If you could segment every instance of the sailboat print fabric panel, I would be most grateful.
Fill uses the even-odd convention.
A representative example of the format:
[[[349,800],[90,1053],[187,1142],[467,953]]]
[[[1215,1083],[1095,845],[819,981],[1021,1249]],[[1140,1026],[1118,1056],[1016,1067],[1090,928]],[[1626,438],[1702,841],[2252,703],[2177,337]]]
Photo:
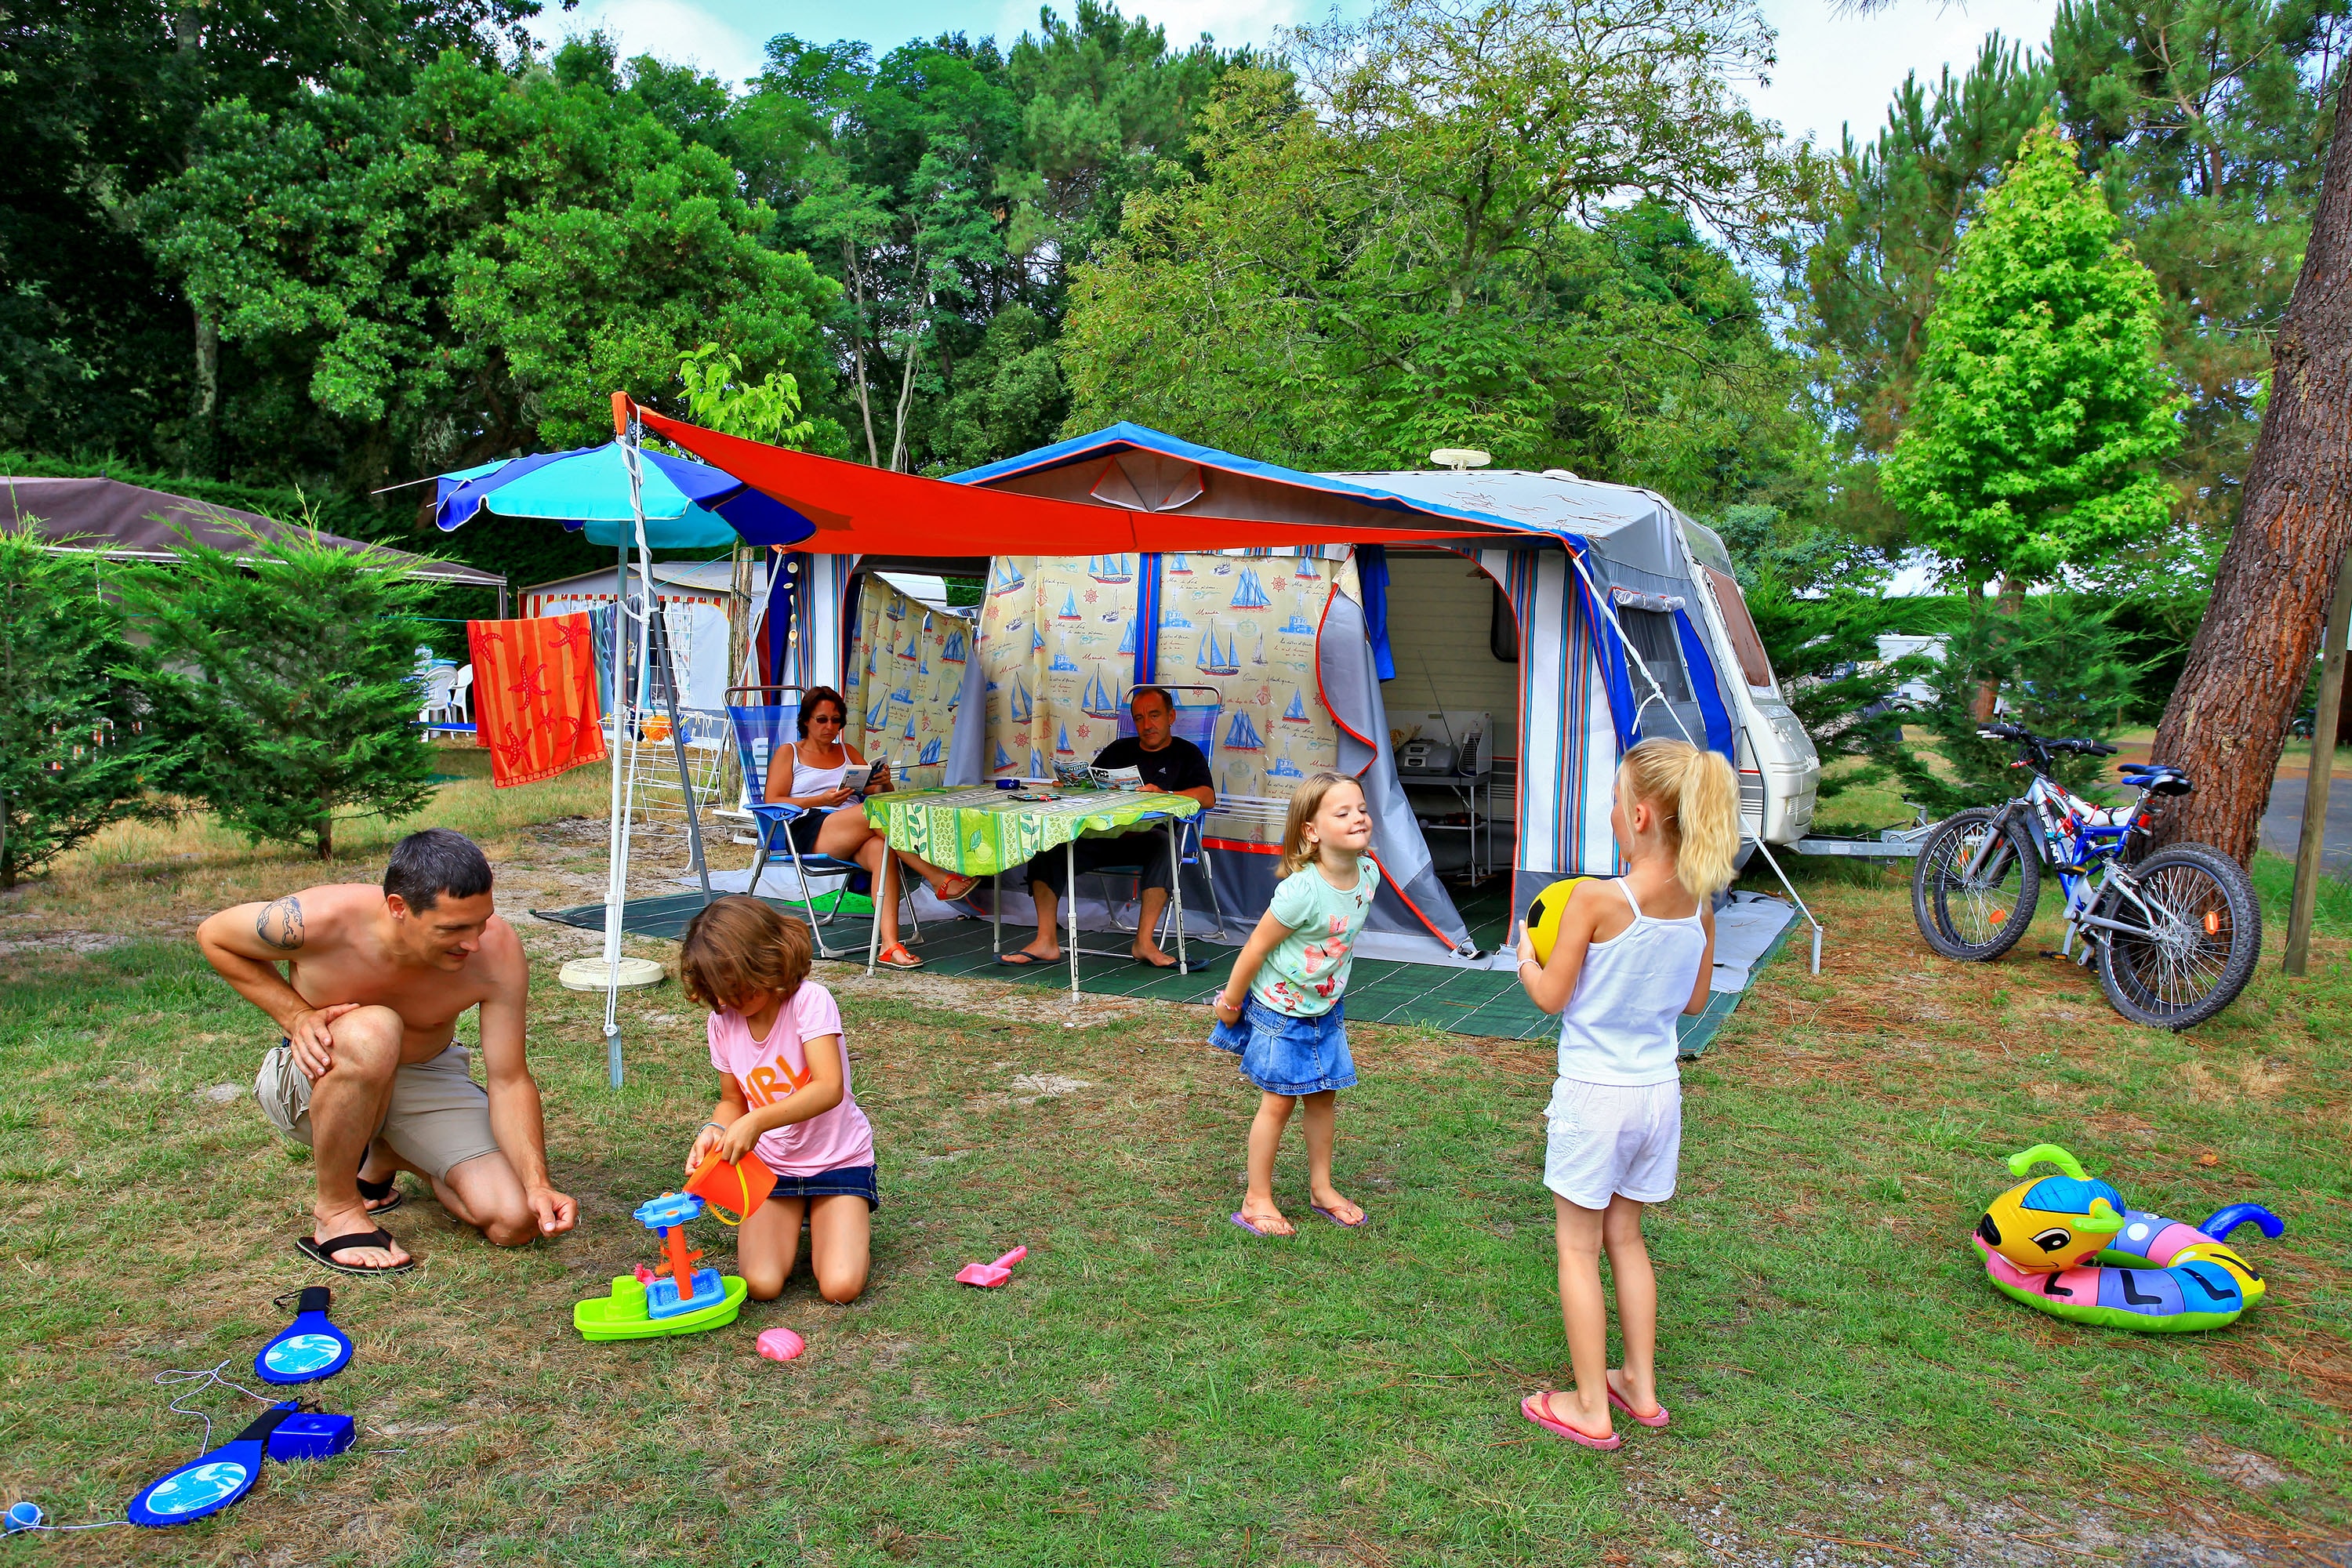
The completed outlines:
[[[851,710],[845,735],[870,761],[887,754],[898,782],[919,787],[944,784],[950,746],[975,629],[964,617],[924,606],[877,576],[868,575],[860,590],[857,629],[842,689]]]
[[[1324,558],[1325,552],[1254,551],[1171,553],[1162,556],[1159,671],[1171,684],[1205,684],[1220,688],[1224,701],[1213,771],[1220,795],[1286,798],[1304,776],[1337,763],[1338,731],[1322,701],[1317,677],[1317,641],[1327,604],[1343,574],[1352,580],[1352,560]]]
[[[1052,778],[1054,762],[1087,763],[1117,736],[1132,686],[1142,561],[1133,553],[1080,557],[998,557],[993,561],[982,615],[981,645],[988,710],[985,775],[992,778]]]

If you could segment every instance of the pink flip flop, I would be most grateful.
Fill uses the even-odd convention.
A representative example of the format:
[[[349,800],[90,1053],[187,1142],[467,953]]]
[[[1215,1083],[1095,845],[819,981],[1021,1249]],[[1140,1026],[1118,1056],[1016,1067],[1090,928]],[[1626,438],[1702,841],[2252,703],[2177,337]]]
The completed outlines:
[[[1662,1403],[1654,1415],[1644,1416],[1635,1412],[1629,1403],[1612,1385],[1607,1391],[1609,1402],[1615,1408],[1644,1427],[1654,1429],[1664,1429],[1669,1426],[1670,1414]]]
[[[1526,1396],[1520,1406],[1524,1418],[1550,1432],[1598,1450],[1613,1450],[1622,1446],[1622,1437],[1613,1433],[1606,1438],[1594,1437],[1542,1413],[1549,1396],[1548,1392]]]

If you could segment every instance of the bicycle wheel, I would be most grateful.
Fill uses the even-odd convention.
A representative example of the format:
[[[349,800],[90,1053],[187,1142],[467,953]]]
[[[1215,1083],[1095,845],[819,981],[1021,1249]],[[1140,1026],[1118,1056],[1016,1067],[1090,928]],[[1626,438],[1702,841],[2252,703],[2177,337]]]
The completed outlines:
[[[2030,927],[2038,900],[2041,865],[2024,824],[2012,820],[1999,829],[1991,808],[1970,808],[1948,818],[1925,843],[1916,863],[1913,882],[1914,916],[1929,946],[1944,956],[1969,962],[1986,962],[2004,954]],[[1980,848],[1997,830],[2003,839],[1975,878],[1967,875]]]
[[[2146,856],[2131,871],[2146,911],[2116,891],[2101,902],[2100,914],[2143,929],[2101,931],[2097,967],[2104,992],[2117,1013],[2142,1025],[2178,1031],[2209,1020],[2237,998],[2252,976],[2261,951],[2261,917],[2258,900],[2243,870],[2229,857],[2205,845],[2183,842]]]

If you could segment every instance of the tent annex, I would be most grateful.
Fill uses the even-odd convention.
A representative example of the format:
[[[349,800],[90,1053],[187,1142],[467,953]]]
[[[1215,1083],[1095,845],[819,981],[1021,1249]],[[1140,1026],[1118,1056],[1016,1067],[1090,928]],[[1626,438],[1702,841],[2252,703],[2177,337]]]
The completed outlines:
[[[1222,801],[1205,826],[1224,910],[1244,923],[1265,905],[1287,781],[1324,765],[1361,776],[1379,818],[1378,849],[1389,879],[1374,922],[1391,955],[1461,963],[1475,952],[1421,826],[1426,784],[1399,774],[1396,743],[1481,714],[1495,782],[1494,865],[1511,871],[1515,905],[1557,877],[1615,868],[1606,815],[1616,759],[1641,734],[1685,734],[1734,756],[1749,837],[1786,843],[1809,825],[1819,763],[1780,695],[1717,537],[1650,492],[1552,474],[1438,471],[1316,475],[1278,468],[1125,424],[957,477],[961,483],[1045,501],[1055,516],[1024,552],[961,558],[961,570],[988,576],[977,642],[986,700],[961,704],[944,776],[955,784],[1034,773],[1108,742],[1135,684],[1212,687],[1221,706],[1215,768]],[[787,678],[854,688],[877,648],[860,637],[860,561],[906,567],[910,556],[805,555]],[[824,510],[823,476],[782,453],[795,472],[743,475],[805,512]],[[944,518],[899,536],[860,517],[846,531],[890,550],[950,534]],[[1212,543],[1237,535],[1297,542],[1179,551],[1187,536]],[[1092,531],[1057,503],[1113,513]]]

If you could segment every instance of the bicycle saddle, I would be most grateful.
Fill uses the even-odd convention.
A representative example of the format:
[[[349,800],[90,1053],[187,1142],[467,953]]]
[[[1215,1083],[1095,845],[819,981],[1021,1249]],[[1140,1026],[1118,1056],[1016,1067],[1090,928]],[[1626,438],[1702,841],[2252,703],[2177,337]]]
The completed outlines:
[[[2168,796],[2183,795],[2193,792],[2193,784],[2186,773],[2169,765],[2130,763],[2121,765],[2118,770],[2125,783],[2147,794]]]

